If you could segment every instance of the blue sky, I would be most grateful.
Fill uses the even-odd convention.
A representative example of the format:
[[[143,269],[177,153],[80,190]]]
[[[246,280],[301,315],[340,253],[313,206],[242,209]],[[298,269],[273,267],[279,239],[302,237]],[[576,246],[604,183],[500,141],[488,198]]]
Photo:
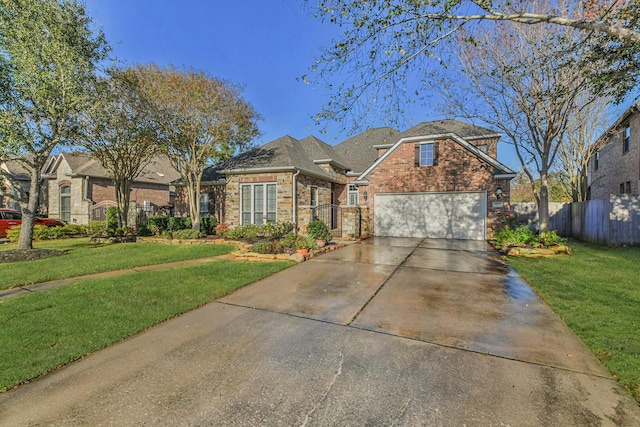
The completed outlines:
[[[161,66],[171,65],[202,70],[214,76],[229,80],[244,87],[244,96],[263,118],[259,123],[262,135],[255,143],[262,144],[287,134],[300,139],[312,134],[332,145],[341,142],[349,136],[339,124],[329,123],[315,124],[312,118],[329,99],[330,94],[324,87],[302,83],[300,77],[308,72],[323,46],[327,46],[340,35],[340,29],[336,26],[313,19],[302,0],[85,0],[87,11],[94,21],[95,26],[102,28],[113,49],[113,56],[125,64],[142,64],[153,62]],[[436,108],[416,105],[405,111],[405,119],[414,123],[445,118]],[[514,169],[521,169],[512,148],[504,143],[499,145],[499,160]],[[366,123],[365,127],[384,126],[380,123]],[[406,122],[403,131],[412,125]],[[322,135],[323,127],[329,132]]]

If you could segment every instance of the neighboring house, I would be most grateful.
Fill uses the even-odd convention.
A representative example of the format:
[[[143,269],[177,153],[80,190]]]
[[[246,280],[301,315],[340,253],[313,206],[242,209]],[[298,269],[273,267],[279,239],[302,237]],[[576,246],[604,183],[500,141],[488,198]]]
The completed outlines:
[[[610,194],[638,194],[640,186],[640,102],[628,109],[599,139],[603,144],[601,149],[593,155],[589,165],[589,199],[609,199]]]
[[[29,173],[20,162],[13,160],[9,160],[4,162],[0,162],[0,184],[3,193],[10,194],[17,196],[18,192],[15,185],[19,185],[26,196],[28,197],[30,188],[30,177]],[[40,193],[38,214],[43,215],[47,215],[47,197],[46,180],[43,180]],[[0,194],[0,208],[6,208],[20,210],[20,205],[16,200]],[[12,186],[11,179],[14,184]]]
[[[318,216],[339,233],[342,229],[349,237],[364,235],[485,239],[495,228],[500,227],[500,217],[508,210],[510,181],[517,174],[497,161],[497,144],[501,135],[491,130],[454,120],[442,120],[420,124],[402,133],[391,128],[370,129],[333,147],[311,136],[300,140],[286,136],[244,153],[207,170],[203,179],[203,194],[216,194],[217,218],[234,226],[249,224],[262,224],[266,221],[293,222],[303,231],[307,223]]]
[[[52,157],[45,166],[43,176],[48,182],[49,215],[70,223],[85,224],[92,220],[103,220],[106,208],[115,205],[115,189],[112,181],[107,172],[96,159],[85,153],[62,153]],[[130,197],[132,214],[136,214],[134,209],[143,210],[152,213],[161,208],[165,209],[173,204],[173,188],[170,183],[180,176],[166,158],[159,156],[150,163],[133,183]]]

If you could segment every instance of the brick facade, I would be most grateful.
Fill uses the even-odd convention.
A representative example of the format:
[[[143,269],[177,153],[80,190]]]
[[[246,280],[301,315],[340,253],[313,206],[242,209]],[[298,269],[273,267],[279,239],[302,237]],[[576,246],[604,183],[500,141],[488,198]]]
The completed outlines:
[[[488,234],[501,227],[501,217],[508,208],[510,179],[496,180],[492,177],[495,169],[454,141],[449,139],[434,141],[437,146],[437,164],[433,166],[415,166],[415,147],[420,141],[403,143],[368,175],[369,185],[360,186],[360,204],[369,208],[369,218],[375,217],[373,195],[379,193],[442,192],[471,191],[486,191],[488,217],[487,224]],[[487,154],[495,154],[497,149],[497,139],[471,141],[476,145],[487,143]],[[497,185],[501,187],[503,194],[501,200],[497,199],[495,191]],[[373,235],[373,221],[369,221],[370,231]],[[363,195],[366,190],[368,194],[368,199],[365,203]]]
[[[71,207],[70,222],[77,224],[88,224],[91,219],[92,206],[103,201],[115,201],[115,188],[110,178],[80,176],[73,174],[67,162],[63,161],[57,166],[55,177],[48,179],[47,186],[48,192],[49,216],[53,218],[63,218],[60,209],[60,192],[62,187],[68,185],[71,191]],[[131,206],[142,205],[148,200],[152,206],[165,206],[172,203],[168,184],[137,182],[133,182],[130,199]]]
[[[628,181],[630,188],[630,194],[638,195],[640,191],[640,112],[635,111],[622,121],[610,134],[605,145],[599,150],[597,162],[598,166],[597,170],[595,155],[589,163],[589,175],[590,199],[609,199],[610,194],[620,194],[621,184],[625,186]],[[623,133],[627,124],[629,124],[631,137],[629,151],[623,153]]]
[[[226,193],[224,184],[214,184],[206,185],[201,185],[200,193],[208,194],[208,206],[206,207],[209,217],[215,217],[218,223],[224,222],[226,208]],[[176,186],[175,197],[174,215],[184,217],[189,216],[189,203],[185,186]],[[201,205],[201,211],[205,210]]]

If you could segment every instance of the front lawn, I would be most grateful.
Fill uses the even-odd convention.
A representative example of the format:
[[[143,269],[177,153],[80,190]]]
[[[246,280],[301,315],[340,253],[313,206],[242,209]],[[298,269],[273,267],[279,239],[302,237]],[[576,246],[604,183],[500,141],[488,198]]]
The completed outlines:
[[[34,242],[34,248],[52,249],[66,252],[65,255],[38,260],[0,264],[0,269],[2,277],[0,281],[0,290],[18,286],[102,272],[162,263],[209,257],[230,253],[235,247],[230,245],[197,244],[189,245],[171,245],[136,243],[93,243],[87,238]],[[18,248],[16,244],[0,244],[0,251]]]
[[[518,272],[583,341],[610,371],[617,380],[640,402],[640,248],[611,248],[571,241],[572,254],[540,259],[509,257],[508,261]]]
[[[291,262],[255,263],[243,263],[222,260],[199,266],[160,271],[134,273],[112,278],[87,281],[0,301],[0,392],[123,339],[172,317],[193,309],[229,293],[238,288],[292,266]],[[156,250],[164,247],[145,245],[145,250]],[[34,260],[23,267],[33,271]],[[131,245],[119,244],[117,248],[123,251]],[[184,247],[204,248],[204,244]],[[206,245],[207,250],[212,250],[216,246]],[[106,252],[115,257],[117,252]],[[183,246],[172,246],[173,250]]]

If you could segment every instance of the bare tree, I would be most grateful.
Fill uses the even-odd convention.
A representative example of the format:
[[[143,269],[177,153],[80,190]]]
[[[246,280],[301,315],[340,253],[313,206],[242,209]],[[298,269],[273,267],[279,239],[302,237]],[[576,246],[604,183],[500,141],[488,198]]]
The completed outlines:
[[[455,95],[447,96],[453,111],[467,117],[477,118],[500,129],[514,147],[524,172],[528,179],[538,207],[541,231],[548,230],[549,176],[558,156],[572,117],[597,98],[586,83],[588,78],[578,64],[585,45],[578,32],[568,29],[551,32],[546,27],[506,24],[495,25],[472,43],[467,39],[460,37],[458,55],[463,73],[468,78],[457,80],[461,83]],[[469,95],[482,102],[480,104],[469,99]]]
[[[80,133],[76,118],[89,100],[88,86],[93,78],[97,63],[106,57],[108,48],[102,32],[93,33],[83,6],[74,0],[14,0],[2,2],[0,6],[0,160],[17,162],[28,171],[30,178],[29,192],[23,191],[10,174],[3,174],[4,179],[12,182],[12,187],[18,190],[18,195],[4,194],[19,201],[22,213],[22,226],[19,241],[19,249],[32,249],[34,218],[39,202],[42,168],[54,148],[60,145],[73,143]]]
[[[144,169],[160,151],[156,139],[155,124],[150,117],[150,105],[141,93],[136,71],[128,69],[123,70],[111,68],[106,78],[100,80],[95,87],[95,104],[87,112],[85,125],[87,129],[86,135],[82,141],[81,146],[97,159],[114,182],[118,215],[118,226],[123,228],[128,226],[128,222],[131,187],[134,180],[140,176]]]
[[[604,139],[598,139],[608,125],[608,108],[611,101],[607,97],[593,100],[586,99],[582,103],[578,97],[577,101],[585,106],[574,111],[568,121],[563,143],[560,145],[558,157],[558,169],[564,178],[563,182],[568,184],[567,192],[571,197],[572,201],[579,202],[587,200],[588,190],[588,169],[589,163],[595,154],[604,145]]]
[[[153,64],[135,67],[145,94],[151,102],[154,119],[159,128],[159,141],[161,150],[167,155],[174,168],[180,173],[188,194],[190,214],[194,230],[200,230],[200,181],[204,168],[208,165],[230,157],[239,149],[246,147],[258,133],[256,122],[259,117],[250,104],[241,97],[239,89],[230,82],[211,77],[203,72],[177,70],[172,67],[161,68]]]
[[[352,124],[355,130],[368,118],[396,121],[407,103],[419,100],[436,83],[433,72],[442,66],[451,66],[443,58],[451,44],[462,31],[472,40],[476,31],[482,32],[496,23],[508,21],[539,28],[551,32],[562,28],[575,29],[593,41],[579,61],[588,77],[584,83],[610,93],[620,100],[632,89],[637,86],[640,73],[640,2],[636,0],[566,0],[560,8],[557,2],[550,2],[548,8],[542,9],[529,0],[443,0],[423,1],[401,0],[306,0],[314,5],[313,12],[317,18],[339,24],[344,34],[324,50],[311,69],[310,75],[302,78],[332,87],[333,95],[317,116],[318,121],[329,120]],[[589,67],[592,62],[598,62],[600,67]],[[338,85],[336,79],[343,79]]]

